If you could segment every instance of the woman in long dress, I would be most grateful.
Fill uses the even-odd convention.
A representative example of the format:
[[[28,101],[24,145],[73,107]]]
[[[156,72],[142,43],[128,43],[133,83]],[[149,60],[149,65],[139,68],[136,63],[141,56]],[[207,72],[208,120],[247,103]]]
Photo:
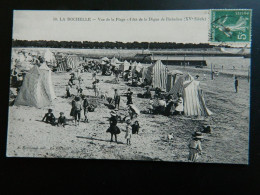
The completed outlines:
[[[117,134],[121,133],[120,132],[120,130],[117,126],[118,118],[117,120],[117,115],[115,111],[111,111],[111,117],[109,118],[110,126],[107,131],[108,132],[112,133],[111,134],[111,138],[110,142],[113,142],[113,136],[115,137],[115,141],[117,144]]]

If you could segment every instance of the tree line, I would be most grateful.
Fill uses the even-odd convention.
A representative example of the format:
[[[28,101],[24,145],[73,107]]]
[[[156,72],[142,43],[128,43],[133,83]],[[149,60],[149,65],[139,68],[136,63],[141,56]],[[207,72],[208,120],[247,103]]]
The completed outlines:
[[[111,42],[107,41],[105,42],[101,42],[81,41],[83,42],[77,41],[55,41],[37,40],[33,41],[23,40],[13,40],[12,42],[12,46],[15,47],[37,47],[58,48],[70,48],[91,49],[149,49],[172,49],[193,48],[212,48],[215,46],[208,44],[194,44],[190,43],[188,44],[169,42],[126,42],[128,43],[120,42]]]

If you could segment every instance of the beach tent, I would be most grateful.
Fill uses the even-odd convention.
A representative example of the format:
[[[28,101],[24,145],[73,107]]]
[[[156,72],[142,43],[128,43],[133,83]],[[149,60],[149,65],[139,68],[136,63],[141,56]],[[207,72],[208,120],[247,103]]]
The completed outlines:
[[[136,72],[140,73],[143,67],[141,63],[140,62],[134,67],[134,71],[138,71]]]
[[[50,96],[51,94],[52,99],[56,98],[55,91],[54,93],[54,88],[52,84],[52,72],[50,68],[48,67],[46,63],[44,63],[39,67],[40,71],[41,69],[43,73],[46,74],[43,78],[46,80],[44,82],[48,84],[49,90]]]
[[[111,60],[111,64],[115,65],[119,64],[118,65],[123,63],[124,62],[120,62],[117,58],[113,57]]]
[[[205,103],[203,91],[200,89],[199,84],[200,82],[195,80],[192,76],[188,74],[184,74],[178,78],[173,87],[168,93],[174,96],[174,98],[177,98],[177,93],[178,93],[182,94],[184,105],[184,115],[191,116],[208,116],[212,114],[212,112],[207,108]]]
[[[130,64],[130,63],[125,60],[123,64],[119,65],[119,70],[124,71],[129,70]]]
[[[69,55],[66,57],[67,67],[67,68],[71,68],[72,70],[77,68],[79,66],[80,62],[80,58],[76,55]]]
[[[137,64],[136,60],[135,62],[134,62],[131,64],[129,69],[130,69],[132,73],[135,71]]]
[[[179,77],[183,75],[183,74],[182,72],[177,70],[172,70],[174,71],[168,72],[167,77],[166,87],[166,91],[168,92],[173,88],[174,84],[178,79]]]
[[[53,86],[51,80],[51,76],[49,70],[46,69],[46,65],[42,66],[43,67],[34,66],[26,75],[18,95],[15,100],[15,105],[20,105],[31,106],[39,108],[51,105],[52,101],[55,97]]]
[[[146,72],[144,76],[147,80],[149,84],[150,82],[154,89],[155,88],[157,87],[163,90],[166,90],[166,85],[167,73],[166,66],[160,61],[162,60],[157,60],[154,64],[148,67]]]
[[[68,67],[67,63],[67,59],[65,55],[61,53],[60,55],[60,53],[55,55],[57,66],[57,70],[58,72],[62,72],[67,71]]]
[[[18,58],[19,62],[24,62],[26,58],[25,57],[23,53],[19,53],[18,55],[19,57]]]
[[[53,65],[53,66],[57,66],[56,65],[55,61],[56,63],[55,56],[49,49],[47,49],[44,55],[44,57],[45,61]]]

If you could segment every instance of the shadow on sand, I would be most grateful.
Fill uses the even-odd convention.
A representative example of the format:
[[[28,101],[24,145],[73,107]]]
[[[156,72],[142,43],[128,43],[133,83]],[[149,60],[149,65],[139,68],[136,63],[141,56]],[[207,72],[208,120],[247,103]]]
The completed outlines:
[[[91,137],[75,136],[78,138],[80,138],[94,141],[101,141],[110,143],[110,140],[105,140]],[[117,144],[125,144],[122,142],[118,141]]]

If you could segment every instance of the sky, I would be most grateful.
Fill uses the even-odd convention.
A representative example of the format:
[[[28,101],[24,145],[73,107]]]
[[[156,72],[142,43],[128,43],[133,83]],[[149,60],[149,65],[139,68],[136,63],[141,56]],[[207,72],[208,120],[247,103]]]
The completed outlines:
[[[189,43],[208,43],[208,10],[186,11],[24,11],[16,10],[14,11],[13,32],[13,39],[24,40],[45,40],[68,41],[113,41],[132,42],[134,41],[141,42],[145,41],[150,42],[166,42]],[[203,18],[201,21],[189,21],[184,17]],[[85,21],[70,21],[76,18],[80,18]],[[92,21],[86,21],[90,17]],[[105,18],[105,22],[101,20]],[[161,22],[162,18],[166,20],[162,21]],[[141,17],[142,21],[139,21]]]
[[[118,41],[125,42],[165,42],[188,43],[209,43],[210,25],[210,10],[183,10],[161,11],[60,11],[14,10],[13,25],[13,39],[22,40],[43,40],[66,41],[96,41],[103,42],[107,41],[114,42]],[[244,43],[240,45],[239,43],[231,44],[226,45],[235,46],[243,46],[248,45]]]

